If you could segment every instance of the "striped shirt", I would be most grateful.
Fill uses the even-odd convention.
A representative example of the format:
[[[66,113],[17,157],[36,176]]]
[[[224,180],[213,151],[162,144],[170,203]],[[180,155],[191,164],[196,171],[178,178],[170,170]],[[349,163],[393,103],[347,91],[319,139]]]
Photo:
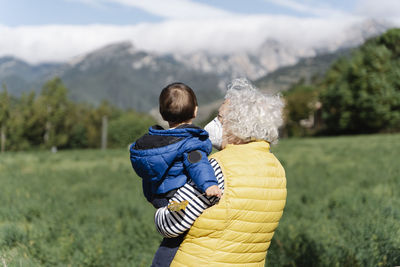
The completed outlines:
[[[176,191],[173,197],[169,200],[171,204],[172,201],[181,202],[185,200],[189,200],[189,203],[184,210],[176,211],[171,211],[166,207],[159,208],[155,214],[155,220],[156,228],[161,235],[170,238],[178,236],[189,230],[194,222],[202,213],[206,208],[210,207],[218,202],[219,198],[214,196],[208,197],[197,189],[193,181],[189,180],[190,181]],[[210,159],[209,161],[214,170],[218,183],[219,188],[224,192],[224,178],[220,167],[215,159]]]

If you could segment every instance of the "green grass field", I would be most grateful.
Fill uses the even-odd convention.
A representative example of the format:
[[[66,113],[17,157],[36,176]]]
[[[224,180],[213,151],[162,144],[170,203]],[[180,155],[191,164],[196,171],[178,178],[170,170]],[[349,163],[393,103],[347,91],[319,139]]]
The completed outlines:
[[[7,266],[149,266],[154,253],[161,239],[153,224],[154,209],[144,199],[139,178],[135,175],[130,165],[128,151],[122,150],[99,151],[95,150],[60,151],[54,155],[48,152],[28,152],[0,154],[0,267]],[[372,135],[368,136],[282,140],[273,150],[286,169],[288,184],[288,199],[284,214],[268,253],[267,266],[400,266],[400,135]]]

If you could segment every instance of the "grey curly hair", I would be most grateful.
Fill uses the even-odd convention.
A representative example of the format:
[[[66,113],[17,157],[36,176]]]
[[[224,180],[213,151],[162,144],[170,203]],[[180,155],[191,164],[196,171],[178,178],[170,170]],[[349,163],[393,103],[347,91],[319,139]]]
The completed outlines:
[[[249,142],[255,140],[265,140],[272,144],[278,143],[279,133],[278,129],[283,125],[283,111],[284,103],[279,94],[271,95],[265,94],[261,92],[246,79],[242,78],[233,80],[228,86],[228,89],[225,98],[228,105],[228,111],[224,116],[224,128],[226,127],[227,131],[240,139],[244,142]]]

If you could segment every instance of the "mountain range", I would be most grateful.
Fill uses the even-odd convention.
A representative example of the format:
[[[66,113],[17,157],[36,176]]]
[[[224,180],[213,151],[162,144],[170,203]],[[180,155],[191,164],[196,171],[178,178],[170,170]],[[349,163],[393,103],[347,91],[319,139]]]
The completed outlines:
[[[32,66],[21,60],[11,57],[0,58],[0,82],[6,85],[11,94],[18,95],[25,91],[33,90],[39,92],[45,82],[55,76],[59,76],[69,89],[69,96],[72,100],[97,105],[104,99],[119,107],[127,109],[132,108],[136,110],[146,112],[157,105],[159,93],[164,86],[174,81],[180,81],[190,84],[195,90],[201,104],[221,97],[221,90],[216,90],[219,80],[218,76],[211,73],[203,73],[187,67],[168,55],[157,55],[135,50],[132,44],[128,42],[113,44],[87,54],[70,62],[61,64],[41,64]]]
[[[69,96],[72,100],[97,105],[104,99],[121,108],[132,108],[139,111],[148,112],[157,105],[159,92],[166,85],[174,81],[181,81],[187,83],[195,90],[201,105],[211,104],[215,101],[222,98],[224,90],[231,79],[239,77],[247,77],[252,80],[262,89],[285,90],[292,83],[297,81],[301,78],[308,78],[325,71],[336,58],[348,52],[350,48],[361,44],[368,38],[382,33],[388,29],[391,25],[370,20],[350,28],[343,40],[330,43],[326,46],[317,45],[306,49],[297,47],[296,44],[282,42],[272,39],[268,39],[255,51],[246,51],[229,54],[215,54],[204,51],[200,51],[188,54],[179,53],[169,54],[160,54],[136,49],[131,42],[123,42],[109,45],[76,58],[64,63],[46,63],[33,65],[13,57],[0,57],[0,82],[6,85],[10,93],[17,96],[24,92],[33,90],[39,92],[45,82],[55,76],[59,76],[69,89]]]

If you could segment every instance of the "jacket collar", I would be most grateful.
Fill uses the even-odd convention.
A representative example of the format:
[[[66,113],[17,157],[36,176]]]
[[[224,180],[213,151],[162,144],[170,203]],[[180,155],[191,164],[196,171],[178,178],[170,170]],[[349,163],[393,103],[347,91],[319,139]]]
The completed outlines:
[[[251,148],[265,150],[269,151],[270,150],[270,146],[269,142],[268,142],[264,140],[259,140],[261,141],[252,141],[246,144],[235,145],[233,144],[227,144],[225,148],[225,149],[230,148],[234,148],[238,147],[245,146],[249,148]]]
[[[191,124],[185,124],[173,129],[165,129],[158,125],[150,127],[149,130],[149,134],[152,135],[160,135],[175,136],[179,137],[198,136],[204,136],[208,137],[208,132],[201,128]]]

